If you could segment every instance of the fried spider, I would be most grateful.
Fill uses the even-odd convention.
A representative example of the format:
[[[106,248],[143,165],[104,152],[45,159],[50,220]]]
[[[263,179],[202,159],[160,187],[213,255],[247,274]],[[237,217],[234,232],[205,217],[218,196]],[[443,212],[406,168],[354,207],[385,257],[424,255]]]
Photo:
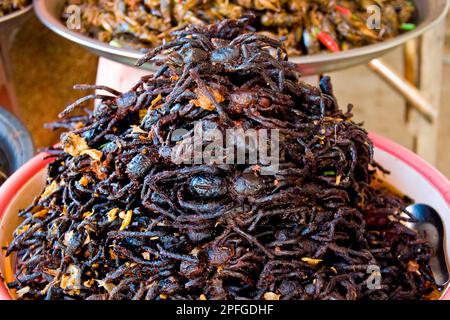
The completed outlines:
[[[99,91],[77,101],[61,113],[62,120],[52,126],[68,129],[62,136],[60,146],[48,150],[56,158],[49,168],[46,188],[30,207],[20,212],[22,220],[6,253],[16,254],[18,262],[14,280],[8,285],[23,299],[214,299],[423,299],[435,288],[429,265],[431,250],[429,245],[401,223],[403,209],[408,201],[390,191],[374,186],[379,166],[373,160],[372,144],[365,130],[351,120],[351,112],[339,109],[329,77],[322,77],[319,88],[303,83],[293,64],[289,63],[281,42],[247,31],[245,19],[202,27],[192,26],[175,32],[176,39],[148,52],[139,64],[152,61],[161,65],[158,72],[143,78],[128,92],[122,93],[107,87],[82,85],[77,89],[94,89]],[[198,128],[215,130],[221,137],[228,129],[279,130],[279,170],[263,175],[264,162],[189,163],[173,161],[172,154],[185,140],[194,139]],[[371,266],[377,266],[382,277],[381,288],[374,290],[366,286],[367,272]],[[69,116],[89,99],[100,100],[85,116]],[[202,149],[208,141],[199,140]]]

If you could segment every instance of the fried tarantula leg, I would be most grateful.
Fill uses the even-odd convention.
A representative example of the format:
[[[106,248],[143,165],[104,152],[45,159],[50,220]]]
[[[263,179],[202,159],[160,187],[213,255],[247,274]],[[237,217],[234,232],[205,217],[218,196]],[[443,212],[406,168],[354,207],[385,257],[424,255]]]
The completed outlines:
[[[248,241],[256,246],[262,251],[270,258],[273,259],[274,257],[274,255],[267,249],[254,237],[246,233],[233,224],[235,223],[233,222],[229,222],[228,220],[228,224],[232,226],[233,231],[234,231],[238,234],[244,238]]]
[[[96,94],[92,94],[85,97],[79,99],[65,108],[65,110],[58,115],[59,118],[63,118],[65,117],[79,107],[86,101],[94,99],[107,100],[115,99],[116,98],[112,96],[100,95]]]

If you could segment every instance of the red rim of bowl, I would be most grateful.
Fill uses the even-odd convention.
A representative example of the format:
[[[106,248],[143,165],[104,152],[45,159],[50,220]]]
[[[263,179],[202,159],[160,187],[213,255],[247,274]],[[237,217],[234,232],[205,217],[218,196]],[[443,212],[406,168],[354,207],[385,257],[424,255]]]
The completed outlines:
[[[435,187],[440,193],[446,202],[450,207],[450,183],[447,178],[428,163],[412,152],[405,148],[381,136],[371,133],[370,137],[376,147],[390,154],[399,159],[419,173]],[[5,211],[8,207],[10,202],[18,191],[35,175],[47,166],[52,160],[52,158],[47,158],[46,154],[41,153],[32,159],[12,175],[0,188],[0,220],[3,216]],[[0,300],[11,300],[12,298],[3,281],[0,281]],[[443,300],[450,300],[450,290],[440,299]]]
[[[34,176],[48,165],[52,160],[52,158],[47,158],[48,154],[40,153],[29,161],[13,174],[0,188],[0,222],[6,210],[9,206],[11,201],[22,187]],[[3,280],[0,279],[0,300],[13,300]]]

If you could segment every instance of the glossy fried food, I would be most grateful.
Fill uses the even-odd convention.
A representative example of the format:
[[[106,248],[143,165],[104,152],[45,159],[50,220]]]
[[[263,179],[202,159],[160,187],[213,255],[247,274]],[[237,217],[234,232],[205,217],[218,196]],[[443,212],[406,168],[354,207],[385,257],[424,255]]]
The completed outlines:
[[[225,21],[205,27],[192,26],[174,33],[174,40],[149,52],[139,63],[151,60],[162,67],[157,73],[143,78],[128,92],[122,93],[108,87],[81,85],[77,89],[96,89],[100,92],[79,100],[61,112],[62,120],[53,126],[68,130],[61,136],[61,147],[48,150],[56,158],[50,166],[46,188],[31,206],[20,212],[23,222],[15,232],[6,254],[17,254],[16,279],[8,285],[23,299],[423,299],[436,288],[428,265],[432,252],[428,243],[402,224],[406,200],[387,190],[374,186],[377,175],[382,169],[373,161],[372,144],[365,130],[351,120],[352,114],[338,108],[329,77],[322,77],[319,88],[303,83],[279,41],[246,31],[247,19]],[[182,140],[178,130],[185,129],[184,139],[194,138],[197,125],[224,133],[229,128],[279,131],[280,169],[263,176],[264,163],[177,163],[171,156]],[[69,116],[88,99],[99,99],[98,104],[84,116]],[[207,147],[208,141],[201,140],[201,147]]]
[[[67,0],[67,7],[74,4],[80,7],[82,16],[80,32],[89,36],[117,47],[141,49],[155,47],[161,44],[163,40],[170,40],[170,31],[192,24],[203,25],[226,19],[234,19],[247,15],[254,15],[255,17],[251,24],[256,31],[272,37],[286,37],[285,44],[290,55],[313,54],[323,51],[345,50],[390,39],[402,32],[414,28],[413,17],[415,9],[410,0],[386,0],[382,1],[360,0],[248,0],[188,0],[172,1],[168,0],[156,1],[126,0]],[[62,20],[67,20],[69,15],[65,13]],[[375,4],[380,9],[372,9]],[[379,16],[379,21],[371,19]]]

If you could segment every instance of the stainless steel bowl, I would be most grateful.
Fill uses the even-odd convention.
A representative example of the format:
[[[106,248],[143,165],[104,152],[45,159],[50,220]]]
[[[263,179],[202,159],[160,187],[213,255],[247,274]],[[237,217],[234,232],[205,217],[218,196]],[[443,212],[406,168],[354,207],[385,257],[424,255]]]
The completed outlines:
[[[8,172],[5,174],[11,174],[17,170],[35,155],[35,150],[31,135],[24,125],[13,115],[0,106],[0,152],[5,156],[6,164],[8,168]]]
[[[408,32],[393,39],[376,44],[338,53],[291,57],[290,60],[298,64],[301,71],[304,75],[310,75],[334,71],[365,63],[374,58],[378,57],[399,46],[409,40],[419,36],[439,22],[445,17],[449,7],[450,0],[414,0],[417,10],[417,28],[413,31]],[[60,16],[63,9],[64,0],[34,0],[33,3],[35,11],[39,19],[49,28],[58,34],[87,48],[96,54],[126,64],[133,65],[143,54],[136,50],[117,48],[90,38],[68,29],[60,20]],[[146,65],[145,68],[152,70],[152,65]]]
[[[8,31],[15,27],[19,25],[29,17],[32,12],[32,5],[30,5],[20,10],[14,12],[10,14],[0,17],[0,31]]]

